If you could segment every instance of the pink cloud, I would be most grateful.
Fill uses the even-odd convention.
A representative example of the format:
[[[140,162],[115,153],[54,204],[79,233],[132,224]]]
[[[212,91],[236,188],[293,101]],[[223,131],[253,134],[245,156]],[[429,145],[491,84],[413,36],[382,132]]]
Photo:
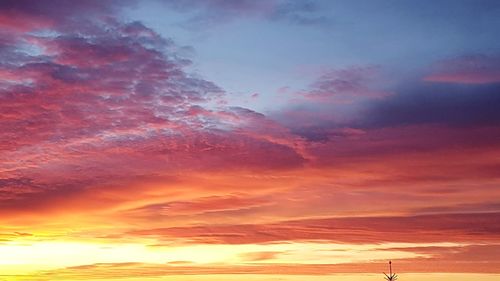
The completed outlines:
[[[226,196],[213,196],[200,198],[195,200],[185,201],[175,201],[161,204],[151,205],[139,208],[140,209],[131,210],[130,214],[136,214],[149,216],[152,215],[176,216],[181,215],[188,215],[220,212],[237,211],[239,210],[265,206],[270,204],[270,202],[264,198],[254,198],[246,196],[228,195]]]
[[[377,67],[371,66],[367,66],[365,67],[355,67],[343,69],[335,69],[326,71],[315,81],[310,86],[310,88],[300,93],[307,100],[323,102],[351,102],[360,98],[360,97],[371,98],[380,98],[388,95],[389,94],[380,89],[377,90],[374,86],[381,81],[376,81],[381,78],[380,71]]]
[[[174,173],[180,170],[222,170],[287,169],[301,166],[306,160],[286,141],[286,130],[255,112],[238,108],[209,109],[206,102],[223,100],[223,91],[212,82],[194,77],[183,70],[188,61],[172,52],[173,43],[139,23],[124,23],[106,13],[119,9],[114,2],[103,4],[99,1],[84,1],[80,4],[56,6],[51,10],[46,6],[19,1],[2,3],[0,14],[8,16],[5,11],[14,11],[22,14],[26,21],[41,18],[54,18],[54,26],[35,26],[57,32],[58,36],[27,34],[25,29],[8,29],[8,48],[0,53],[4,64],[0,65],[0,75],[9,81],[0,90],[0,124],[1,138],[0,149],[2,189],[1,203],[7,210],[28,202],[59,200],[95,186],[99,180],[109,181],[121,178],[123,173],[128,173],[127,179],[146,174],[161,174]],[[40,48],[40,52],[17,53],[16,49],[22,48],[31,43]],[[74,30],[70,28],[77,20],[82,25]]]
[[[470,55],[444,60],[439,62],[434,65],[432,73],[424,78],[425,81],[434,82],[469,84],[483,84],[500,82],[500,58],[496,56],[480,55]]]
[[[4,31],[8,30],[9,31],[20,32],[18,31],[24,32],[42,28],[48,28],[54,24],[53,20],[49,18],[41,16],[33,15],[32,16],[22,13],[10,10],[10,11],[0,12],[0,26]]]
[[[215,225],[178,227],[130,231],[127,235],[153,237],[166,240],[179,239],[184,239],[194,243],[213,244],[246,244],[294,241],[325,241],[341,243],[366,244],[388,242],[409,242],[413,243],[442,242],[499,242],[497,222],[500,218],[500,213],[482,213],[480,214],[450,214],[404,217],[355,217],[316,219],[310,219],[263,224]]]

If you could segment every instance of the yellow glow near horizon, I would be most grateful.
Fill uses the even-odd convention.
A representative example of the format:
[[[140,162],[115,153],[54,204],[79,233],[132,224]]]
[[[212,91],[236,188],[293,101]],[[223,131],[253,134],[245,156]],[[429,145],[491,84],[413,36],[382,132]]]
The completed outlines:
[[[318,281],[378,281],[382,280],[381,274],[341,274],[319,275],[290,275],[238,274],[218,274],[216,275],[176,275],[157,277],[141,277],[119,278],[114,278],[98,279],[101,281],[121,281],[125,280],[130,281],[239,281],[243,280],[248,281],[268,281],[272,280],[289,281],[301,281],[305,280]],[[404,275],[404,281],[468,281],[472,280],[479,281],[496,281],[500,279],[500,274],[484,274],[462,273],[409,273]],[[23,281],[46,280],[26,275],[24,276],[6,276],[1,280],[10,281]],[[64,277],[58,278],[50,280],[65,281],[76,280]],[[77,280],[85,280],[80,278]]]
[[[366,262],[390,258],[411,258],[423,256],[412,252],[395,250],[390,248],[415,246],[416,244],[396,243],[365,245],[354,245],[298,242],[273,244],[223,245],[193,245],[162,247],[154,247],[141,244],[105,244],[74,242],[48,242],[16,243],[10,242],[0,245],[0,251],[5,258],[0,260],[0,269],[3,273],[18,274],[40,270],[47,270],[59,268],[100,263],[120,263],[133,262],[159,264],[180,261],[196,264],[246,264],[254,262],[273,264],[280,263],[313,264],[361,262]],[[261,260],[248,259],[248,254],[260,252],[276,252],[275,256]],[[451,243],[429,243],[416,245],[420,246],[431,246],[452,247],[458,245]]]

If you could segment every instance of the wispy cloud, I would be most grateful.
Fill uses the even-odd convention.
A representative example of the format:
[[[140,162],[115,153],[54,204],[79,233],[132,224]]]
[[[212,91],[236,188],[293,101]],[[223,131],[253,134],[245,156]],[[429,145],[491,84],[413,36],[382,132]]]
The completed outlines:
[[[500,83],[500,57],[496,56],[479,54],[474,55],[469,55],[443,60],[434,65],[432,73],[424,78],[425,81],[445,83],[470,84],[477,84]]]

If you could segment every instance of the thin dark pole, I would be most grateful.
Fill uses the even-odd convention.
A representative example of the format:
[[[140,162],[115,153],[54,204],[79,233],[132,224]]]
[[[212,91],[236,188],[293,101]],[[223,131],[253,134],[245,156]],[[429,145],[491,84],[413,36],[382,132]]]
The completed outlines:
[[[398,279],[398,276],[392,272],[392,262],[390,259],[389,264],[390,269],[390,273],[388,276],[384,271],[384,274],[386,278],[384,278],[388,281],[394,281]]]

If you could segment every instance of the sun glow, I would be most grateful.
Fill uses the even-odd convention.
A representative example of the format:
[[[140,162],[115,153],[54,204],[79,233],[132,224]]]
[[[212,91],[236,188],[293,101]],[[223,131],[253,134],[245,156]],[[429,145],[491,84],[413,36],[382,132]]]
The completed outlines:
[[[415,244],[396,243],[365,245],[332,244],[303,242],[263,244],[235,245],[197,245],[175,246],[149,246],[142,244],[105,244],[70,242],[27,242],[23,243],[9,242],[0,245],[0,251],[5,259],[0,260],[0,268],[4,270],[8,269],[10,274],[20,274],[29,271],[54,269],[62,267],[72,267],[90,264],[110,263],[142,263],[153,264],[182,263],[203,265],[204,264],[224,264],[231,265],[256,263],[277,264],[335,264],[365,262],[384,259],[388,257],[399,258],[406,258],[425,257],[425,255],[417,254],[408,251],[392,250],[411,246],[428,247],[455,247],[460,245],[451,243]]]

